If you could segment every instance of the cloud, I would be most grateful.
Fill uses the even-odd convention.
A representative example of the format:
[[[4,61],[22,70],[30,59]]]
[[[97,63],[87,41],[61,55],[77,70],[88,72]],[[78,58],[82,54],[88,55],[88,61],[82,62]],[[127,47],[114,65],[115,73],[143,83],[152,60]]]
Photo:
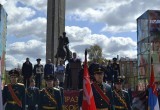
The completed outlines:
[[[110,38],[104,35],[100,34],[92,34],[91,30],[88,28],[87,27],[83,28],[78,27],[74,26],[69,27],[68,25],[66,28],[67,36],[68,36],[71,43],[69,44],[72,51],[76,51],[80,54],[83,55],[85,49],[90,47],[91,46],[95,44],[99,45],[102,49],[103,53],[103,55],[105,58],[109,58],[116,57],[118,55],[122,56],[120,57],[125,57],[136,58],[137,52],[137,43],[134,41],[129,37],[123,38],[125,37],[110,37]],[[79,39],[79,42],[77,42],[77,39]],[[81,33],[83,33],[83,37],[82,35]],[[77,34],[78,33],[80,34]]]
[[[2,5],[3,5],[8,1],[6,0],[1,0],[0,3]]]
[[[37,40],[30,40],[26,42],[16,42],[9,45],[7,49],[7,54],[11,55],[22,56],[26,56],[35,58],[40,57],[40,58],[43,57],[44,59],[45,55],[45,43],[41,42]]]
[[[23,22],[23,21],[32,17],[37,13],[31,8],[27,7],[23,7],[17,6],[18,0],[8,0],[4,5],[4,7],[8,15],[7,19],[8,17],[8,24],[14,24]]]
[[[46,35],[46,18],[44,18],[38,17],[38,18],[28,21],[29,20],[24,21],[21,23],[14,24],[10,24],[8,27],[8,34],[11,35],[15,35],[17,37],[23,37],[30,36],[34,36],[42,40],[43,41],[45,41]]]
[[[79,1],[67,0],[66,4],[67,6],[67,19],[71,20],[86,21],[94,23],[95,22],[100,22],[106,24],[106,26],[102,28],[103,32],[114,32],[112,33],[121,32],[126,32],[130,31],[131,32],[136,31],[136,19],[147,10],[150,9],[155,10],[159,10],[159,7],[160,1],[153,1],[155,2],[148,0],[147,1],[141,0],[123,0],[119,1],[117,0],[95,0]],[[75,2],[73,7],[72,2]]]
[[[26,41],[16,42],[13,41],[12,43],[7,45],[7,52],[6,59],[7,68],[13,68],[19,64],[22,64],[25,60],[26,56],[30,58],[31,62],[36,63],[36,58],[41,58],[43,62],[41,63],[45,64],[46,46],[46,20],[45,16],[41,16],[46,12],[46,0],[30,0],[26,1],[14,0],[8,0],[6,4],[4,5],[6,10],[8,14],[8,39],[12,39],[12,36],[21,37],[21,38],[26,37],[30,40]],[[66,11],[67,9],[66,21],[70,19],[71,20],[87,21],[91,22],[92,24],[97,23],[103,23],[107,25],[100,30],[103,32],[112,32],[135,31],[136,25],[134,20],[136,16],[140,13],[140,11],[134,12],[134,10],[129,7],[127,7],[130,13],[128,14],[124,7],[128,5],[135,4],[133,0],[121,0],[121,2],[117,2],[117,0],[109,1],[111,0],[80,0],[82,1],[67,0],[66,2],[67,6]],[[114,56],[119,55],[125,57],[135,58],[137,49],[136,42],[132,40],[129,36],[125,38],[122,36],[117,36],[109,37],[103,34],[95,34],[91,29],[86,26],[66,26],[65,28],[68,37],[70,41],[69,46],[72,51],[77,52],[79,57],[82,59],[84,58],[84,50],[95,44],[99,45],[102,49],[104,57],[109,58],[116,57]],[[124,13],[119,9],[123,9]]]
[[[31,6],[35,8],[37,10],[41,11],[45,11],[46,13],[47,7],[47,0],[26,0],[28,1],[25,0],[21,1],[23,0],[18,0],[20,1],[27,6]]]
[[[7,50],[6,55],[7,53],[6,60],[7,58],[6,63],[8,69],[15,68],[16,68],[18,64],[22,66],[22,64],[25,60],[25,58],[29,57],[31,62],[35,62],[33,63],[34,65],[36,63],[36,59],[39,58],[43,59],[42,61],[43,65],[45,61],[46,49],[46,43],[40,42],[42,41],[34,40],[30,40],[26,42],[17,42],[10,44],[7,46]]]
[[[18,61],[20,60],[16,59],[13,55],[6,55],[6,63],[7,67],[6,65],[6,70],[14,69],[14,68],[18,67],[18,64],[22,63]]]

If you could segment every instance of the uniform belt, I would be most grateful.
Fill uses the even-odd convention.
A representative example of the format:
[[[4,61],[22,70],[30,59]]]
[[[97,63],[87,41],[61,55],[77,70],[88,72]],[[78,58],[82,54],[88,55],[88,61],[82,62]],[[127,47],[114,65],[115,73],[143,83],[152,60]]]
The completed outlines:
[[[113,106],[117,109],[125,109],[125,107],[123,106]]]
[[[55,107],[43,106],[43,109],[51,110],[55,110],[57,108]]]
[[[98,108],[95,110],[108,110],[108,108]]]
[[[7,103],[15,105],[16,104],[18,104],[14,101],[7,101]]]

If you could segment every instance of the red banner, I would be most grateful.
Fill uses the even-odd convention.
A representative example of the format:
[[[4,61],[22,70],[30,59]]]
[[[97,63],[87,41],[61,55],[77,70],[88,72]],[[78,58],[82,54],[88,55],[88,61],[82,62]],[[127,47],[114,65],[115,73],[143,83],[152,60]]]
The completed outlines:
[[[79,91],[73,90],[68,90],[70,91],[65,90],[64,93],[64,110],[78,110],[78,99]]]

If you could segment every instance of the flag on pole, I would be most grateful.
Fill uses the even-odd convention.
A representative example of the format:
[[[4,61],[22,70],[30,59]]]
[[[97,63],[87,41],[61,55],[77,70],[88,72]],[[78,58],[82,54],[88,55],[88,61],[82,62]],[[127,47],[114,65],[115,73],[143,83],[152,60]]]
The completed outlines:
[[[84,67],[83,82],[83,97],[82,106],[82,110],[96,110],[96,108],[93,94],[90,81],[88,69],[87,64],[87,50],[85,50],[85,60]]]
[[[155,83],[154,70],[153,65],[152,63],[151,68],[150,82],[149,87],[149,93],[148,104],[149,108],[148,106],[149,110],[159,110],[158,96],[157,89]]]
[[[1,56],[0,59],[0,110],[3,110],[2,97],[2,81],[1,78],[2,80],[1,67]]]

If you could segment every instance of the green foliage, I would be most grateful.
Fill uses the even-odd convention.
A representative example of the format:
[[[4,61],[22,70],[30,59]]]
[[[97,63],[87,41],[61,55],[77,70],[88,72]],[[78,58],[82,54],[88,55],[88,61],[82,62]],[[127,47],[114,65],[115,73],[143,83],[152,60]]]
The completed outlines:
[[[102,56],[102,49],[99,45],[95,44],[96,45],[90,46],[89,50],[88,48],[89,59],[90,61],[97,60],[97,62],[101,63],[104,59]]]

